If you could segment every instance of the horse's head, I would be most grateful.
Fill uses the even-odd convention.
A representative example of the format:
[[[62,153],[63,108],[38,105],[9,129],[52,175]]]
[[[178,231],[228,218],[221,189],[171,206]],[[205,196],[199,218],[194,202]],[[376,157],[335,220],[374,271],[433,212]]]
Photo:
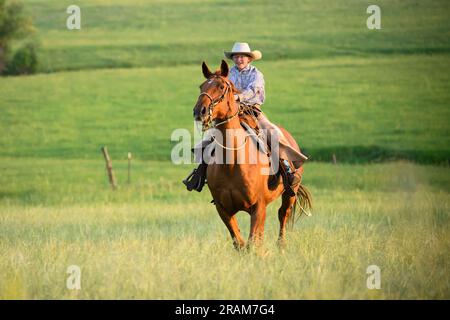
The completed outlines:
[[[234,101],[234,93],[239,92],[228,78],[229,68],[227,63],[223,60],[222,61],[220,69],[212,73],[204,61],[202,64],[202,68],[203,74],[207,80],[200,85],[200,93],[193,111],[194,118],[198,121],[201,121],[204,129],[211,127],[213,121],[227,121],[233,117],[237,116],[238,108]]]

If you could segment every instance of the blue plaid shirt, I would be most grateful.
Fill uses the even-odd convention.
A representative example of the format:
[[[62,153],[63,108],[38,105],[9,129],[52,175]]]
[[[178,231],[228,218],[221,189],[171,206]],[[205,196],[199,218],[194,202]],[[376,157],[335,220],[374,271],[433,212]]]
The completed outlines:
[[[244,103],[252,105],[255,104],[263,105],[265,98],[265,84],[263,74],[253,65],[250,64],[240,72],[236,66],[234,66],[230,69],[230,73],[229,78],[233,83],[237,89],[242,92],[238,95],[240,101]]]

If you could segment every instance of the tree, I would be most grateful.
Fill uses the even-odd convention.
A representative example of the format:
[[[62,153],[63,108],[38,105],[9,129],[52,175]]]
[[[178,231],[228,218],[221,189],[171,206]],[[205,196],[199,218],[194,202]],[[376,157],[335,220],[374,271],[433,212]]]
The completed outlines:
[[[16,50],[12,58],[8,62],[6,67],[4,73],[8,75],[18,75],[31,74],[35,73],[37,69],[38,63],[35,44],[33,42],[29,42],[24,45],[20,48]]]
[[[31,23],[31,19],[25,16],[22,3],[15,0],[10,1],[0,0],[0,74],[5,71],[9,54],[10,44],[11,40],[16,39],[22,39],[35,31]]]

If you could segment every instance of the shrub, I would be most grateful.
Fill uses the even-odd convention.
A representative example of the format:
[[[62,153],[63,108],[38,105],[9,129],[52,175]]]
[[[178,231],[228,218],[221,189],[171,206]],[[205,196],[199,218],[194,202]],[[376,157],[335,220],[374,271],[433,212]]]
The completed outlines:
[[[38,61],[36,51],[36,45],[33,43],[28,43],[22,47],[15,52],[12,58],[8,63],[6,73],[11,75],[15,75],[32,74],[36,72],[38,64]]]
[[[10,54],[9,54],[11,43],[14,39],[22,39],[26,38],[35,32],[35,31],[30,18],[25,15],[24,11],[24,7],[21,2],[14,0],[8,1],[4,0],[0,0],[0,75],[6,71],[9,64]],[[33,57],[34,49],[29,46],[23,48],[16,59],[29,57]],[[33,59],[29,60],[30,64]]]

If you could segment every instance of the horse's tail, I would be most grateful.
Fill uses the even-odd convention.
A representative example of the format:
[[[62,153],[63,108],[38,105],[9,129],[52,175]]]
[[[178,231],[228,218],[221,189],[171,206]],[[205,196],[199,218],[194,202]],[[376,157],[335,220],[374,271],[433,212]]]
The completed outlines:
[[[287,224],[289,229],[292,230],[295,223],[302,214],[310,215],[309,210],[312,209],[312,196],[310,192],[304,185],[300,184],[297,191],[296,196],[296,200],[293,205],[291,213],[288,218]],[[300,211],[297,217],[297,205],[301,206],[299,207]]]

